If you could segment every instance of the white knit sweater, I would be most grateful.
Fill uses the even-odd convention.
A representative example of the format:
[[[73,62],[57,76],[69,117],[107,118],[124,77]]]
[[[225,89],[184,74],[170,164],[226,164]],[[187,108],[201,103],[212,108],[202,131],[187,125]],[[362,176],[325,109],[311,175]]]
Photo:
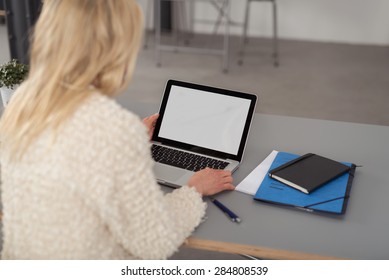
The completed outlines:
[[[133,258],[154,259],[164,259],[173,254],[199,223],[204,215],[206,206],[199,193],[192,188],[183,187],[165,196],[157,184],[152,171],[152,162],[146,130],[140,119],[120,106],[113,100],[96,93],[83,104],[63,127],[54,143],[49,130],[42,134],[28,150],[21,162],[14,163],[7,161],[6,150],[1,152],[3,219],[4,238],[2,259],[129,259]]]

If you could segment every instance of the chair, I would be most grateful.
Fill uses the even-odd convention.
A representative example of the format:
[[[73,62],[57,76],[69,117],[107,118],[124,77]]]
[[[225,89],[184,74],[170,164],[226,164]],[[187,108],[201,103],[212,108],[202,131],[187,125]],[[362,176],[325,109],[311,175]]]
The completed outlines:
[[[194,0],[170,0],[175,3],[173,11],[173,25],[172,27],[177,43],[173,46],[161,44],[161,28],[160,24],[155,24],[156,23],[160,22],[160,16],[161,2],[166,0],[155,0],[154,3],[156,5],[155,9],[154,29],[155,27],[155,36],[156,62],[157,66],[161,66],[161,51],[178,51],[221,56],[222,58],[222,67],[224,72],[228,72],[229,56],[229,34],[230,36],[229,25],[231,24],[230,15],[230,0],[199,0],[197,1],[208,2],[218,13],[213,33],[216,34],[220,26],[224,26],[223,39],[223,46],[219,49],[213,49],[204,47],[200,48],[196,48],[187,46],[179,46],[178,43],[179,37],[181,33],[179,29],[186,29],[192,36],[193,30],[193,23],[194,19],[193,12],[193,5]],[[146,13],[146,20],[151,18],[151,1],[149,0],[147,4]],[[183,4],[186,2],[190,4],[189,9],[190,14],[188,21],[187,9]],[[148,44],[148,38],[146,34],[144,47],[147,48]]]
[[[167,0],[165,1],[170,1],[174,3],[171,8],[172,9],[171,20],[172,25],[171,30],[178,44],[181,34],[181,30],[184,28],[192,33],[192,26],[189,26],[190,23],[188,21],[185,17],[185,10],[184,1]],[[147,25],[154,26],[152,31],[155,37],[157,27],[155,21],[157,21],[156,14],[157,4],[156,2],[162,0],[147,0],[146,6],[145,17],[145,30],[144,43],[143,48],[146,49],[149,47],[149,39],[150,35],[147,29]],[[190,0],[191,10],[193,10],[193,4]]]
[[[278,48],[277,19],[277,9],[276,0],[247,0],[243,29],[243,33],[241,45],[240,57],[239,64],[242,65],[243,63],[243,59],[246,45],[248,41],[247,34],[248,25],[250,13],[249,14],[251,4],[254,2],[271,2],[272,6],[273,28],[273,52],[274,66],[277,67],[279,66]]]

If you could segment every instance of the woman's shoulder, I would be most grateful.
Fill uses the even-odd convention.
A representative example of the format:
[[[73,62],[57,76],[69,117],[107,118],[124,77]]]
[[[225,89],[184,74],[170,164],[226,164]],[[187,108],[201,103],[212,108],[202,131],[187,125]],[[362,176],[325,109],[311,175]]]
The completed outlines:
[[[120,105],[115,99],[98,93],[94,93],[83,105],[81,109],[82,111],[91,117],[93,117],[100,121],[104,122],[122,122],[127,124],[128,122],[135,123],[140,123],[141,121],[139,117],[132,112]]]
[[[82,105],[79,111],[79,117],[87,119],[89,123],[105,127],[108,129],[112,126],[117,126],[132,127],[137,128],[142,122],[140,118],[135,114],[122,106],[113,98],[96,93],[95,93]]]
[[[80,107],[74,115],[70,122],[69,127],[72,130],[83,131],[82,134],[86,134],[95,138],[105,139],[105,138],[118,141],[136,141],[139,137],[143,138],[144,135],[147,135],[146,129],[139,117],[119,104],[115,99],[96,93],[86,100]]]

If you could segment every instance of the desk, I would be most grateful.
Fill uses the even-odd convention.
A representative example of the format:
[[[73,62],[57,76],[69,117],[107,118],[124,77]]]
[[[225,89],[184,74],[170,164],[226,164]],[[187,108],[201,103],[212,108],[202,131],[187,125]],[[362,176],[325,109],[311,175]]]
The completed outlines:
[[[238,214],[243,220],[241,224],[236,224],[229,221],[222,212],[210,203],[207,210],[207,220],[198,227],[192,237],[188,239],[188,246],[201,249],[247,254],[269,259],[323,259],[327,258],[368,259],[389,259],[389,127],[381,126],[298,118],[272,115],[255,114],[243,163],[234,174],[235,185],[244,178],[274,149],[299,154],[313,152],[327,156],[337,160],[353,162],[364,167],[357,168],[347,211],[344,216],[328,216],[256,202],[248,195],[234,191],[220,194],[217,198]],[[158,104],[135,104],[122,104],[142,116],[150,115],[158,110]]]

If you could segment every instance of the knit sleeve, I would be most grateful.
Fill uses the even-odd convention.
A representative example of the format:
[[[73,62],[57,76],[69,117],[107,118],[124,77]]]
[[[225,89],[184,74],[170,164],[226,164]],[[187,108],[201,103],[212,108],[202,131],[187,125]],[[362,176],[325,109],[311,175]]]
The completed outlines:
[[[186,186],[176,190],[169,194],[165,195],[156,182],[152,169],[153,162],[151,158],[148,139],[146,129],[141,121],[133,116],[123,123],[122,132],[118,138],[115,149],[116,154],[115,167],[115,186],[112,194],[114,203],[113,214],[108,220],[109,227],[116,240],[130,253],[136,257],[144,259],[165,259],[174,253],[200,222],[205,213],[206,204],[202,200],[201,196],[195,189]]]

